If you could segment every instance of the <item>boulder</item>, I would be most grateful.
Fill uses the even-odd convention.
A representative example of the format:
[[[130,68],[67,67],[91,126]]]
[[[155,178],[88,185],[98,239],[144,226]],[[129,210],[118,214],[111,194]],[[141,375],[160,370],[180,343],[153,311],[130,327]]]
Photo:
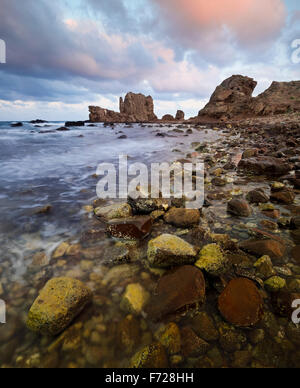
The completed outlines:
[[[92,300],[92,293],[83,283],[78,280],[69,278],[54,278],[48,282],[42,290],[29,311],[27,322],[27,327],[31,330],[40,334],[54,336],[62,332],[85,307]]]
[[[225,273],[228,268],[228,261],[226,257],[223,253],[220,247],[216,243],[207,245],[201,250],[199,258],[195,265],[202,270],[204,270],[208,273],[214,276],[219,276]]]
[[[83,121],[78,121],[74,122],[70,121],[71,122],[66,122],[65,125],[65,127],[80,127],[85,126],[85,122]]]
[[[279,260],[283,258],[286,252],[286,248],[284,244],[278,241],[269,239],[263,240],[250,240],[243,242],[239,245],[240,249],[241,249],[259,258],[263,256],[268,256],[272,259]]]
[[[176,236],[168,234],[164,234],[150,241],[148,245],[148,258],[149,264],[153,267],[164,268],[168,268],[172,266],[175,266],[187,264],[195,264],[197,252],[194,247],[182,239]]]
[[[165,215],[164,218],[165,222],[176,226],[177,227],[184,227],[182,228],[189,227],[194,225],[198,225],[200,221],[200,211],[196,209],[171,208]]]
[[[238,168],[250,173],[257,175],[262,175],[273,176],[275,177],[284,175],[290,172],[292,168],[289,164],[279,159],[273,157],[265,156],[262,156],[254,158],[242,159],[239,163]]]
[[[278,191],[272,192],[271,197],[271,201],[288,205],[293,204],[296,197],[296,196],[293,190],[288,188]]]
[[[147,310],[150,318],[154,320],[159,320],[171,315],[184,312],[191,308],[196,307],[196,305],[202,305],[205,301],[206,288],[205,281],[203,274],[199,269],[193,266],[182,266],[165,274],[159,281],[157,287],[155,295],[150,300]]]
[[[256,325],[261,320],[263,313],[263,299],[255,283],[248,279],[244,278],[238,278],[231,281],[220,296],[218,301],[220,313],[231,324],[241,327],[250,327]]]
[[[257,204],[262,203],[268,203],[270,199],[263,189],[259,189],[248,192],[246,199],[251,203]]]
[[[128,240],[141,240],[150,234],[152,229],[153,221],[151,217],[143,216],[137,216],[133,217],[130,217],[122,219],[117,219],[109,221],[107,227],[107,231],[109,235],[116,238]]]
[[[233,198],[228,204],[227,211],[232,214],[236,216],[245,217],[249,217],[252,213],[252,209],[249,205],[248,202],[242,199],[238,198]]]
[[[95,214],[97,217],[101,217],[107,219],[105,220],[110,220],[124,218],[133,216],[132,215],[132,210],[129,204],[127,203],[122,203],[120,204],[116,204],[108,206],[96,208],[95,210]]]

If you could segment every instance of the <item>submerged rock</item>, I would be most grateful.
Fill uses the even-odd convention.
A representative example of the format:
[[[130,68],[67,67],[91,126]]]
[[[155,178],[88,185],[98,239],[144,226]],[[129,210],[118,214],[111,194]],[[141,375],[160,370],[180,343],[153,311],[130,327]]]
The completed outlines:
[[[270,257],[272,259],[279,260],[283,258],[286,252],[286,248],[284,244],[278,241],[269,239],[270,240],[249,240],[241,243],[239,246],[241,249],[254,255],[258,257],[261,257],[266,255]]]
[[[223,253],[220,247],[216,244],[211,244],[205,246],[201,251],[198,261],[195,263],[196,267],[206,271],[208,273],[215,276],[219,276],[227,271],[228,267],[228,261],[226,257]]]
[[[102,217],[106,219],[107,220],[111,220],[115,219],[126,218],[132,216],[132,210],[129,204],[127,203],[123,203],[119,204],[116,204],[108,206],[103,207],[99,207],[95,209],[95,215],[98,217]]]
[[[219,309],[223,317],[230,323],[240,327],[248,327],[256,325],[261,320],[263,313],[263,300],[255,284],[251,281],[245,278],[238,278],[231,281],[220,296],[219,299]]]
[[[134,355],[130,363],[130,368],[152,368],[150,369],[159,368],[168,368],[168,360],[165,348],[159,343],[155,343],[148,346],[143,349]]]
[[[197,336],[193,329],[189,327],[185,327],[181,330],[182,342],[182,352],[185,357],[194,357],[201,356],[205,355],[208,350],[210,346],[207,342]]]
[[[270,257],[268,256],[262,256],[254,265],[255,269],[256,268],[258,276],[259,276],[263,279],[267,279],[275,275],[276,275],[276,271],[274,270],[272,261]]]
[[[237,198],[233,198],[228,204],[228,209],[227,207],[228,212],[236,216],[244,217],[248,217],[252,214],[252,210],[247,201]]]
[[[247,200],[251,203],[257,204],[262,203],[268,203],[270,199],[263,190],[264,189],[256,189],[258,190],[253,190],[248,193],[247,196]]]
[[[122,351],[129,355],[133,354],[134,349],[136,349],[139,344],[141,340],[140,331],[141,333],[139,321],[132,315],[129,315],[118,324],[117,333],[117,340],[118,348]]]
[[[285,279],[282,278],[277,276],[274,276],[272,277],[266,281],[265,282],[265,286],[268,291],[272,292],[276,292],[280,291],[285,288],[286,288],[286,283]]]
[[[196,209],[195,210],[191,209],[172,208],[165,214],[164,219],[166,223],[172,224],[178,227],[183,227],[183,228],[199,224],[200,220],[200,211]]]
[[[151,266],[161,268],[166,268],[177,265],[192,264],[196,261],[196,257],[197,253],[194,247],[185,241],[178,237],[173,235],[168,234],[164,234],[150,241],[148,245],[148,260]]]
[[[188,308],[192,308],[199,304],[202,305],[205,300],[206,289],[204,276],[200,270],[193,266],[183,266],[175,270],[169,272],[160,279],[157,286],[156,294],[151,299],[147,311],[152,319],[158,320],[171,315],[186,311]]]
[[[27,325],[30,330],[45,335],[55,336],[64,330],[92,299],[92,293],[83,283],[77,280],[69,278],[54,278],[47,283],[32,306],[28,314]]]
[[[140,240],[144,238],[151,233],[153,222],[151,217],[136,216],[134,217],[129,217],[124,219],[116,220],[112,220],[108,223],[107,228],[107,232],[113,237],[121,239],[130,240]]]
[[[136,314],[140,314],[143,310],[148,302],[150,298],[150,295],[140,284],[136,283],[138,284],[130,284],[128,285],[124,294],[121,301],[121,309],[130,313]]]
[[[292,189],[282,189],[284,190],[273,192],[272,191],[271,197],[271,201],[280,203],[288,205],[291,204],[293,204],[296,197],[296,196]]]
[[[162,328],[156,335],[157,338],[162,345],[166,348],[169,355],[174,355],[180,353],[181,349],[181,335],[179,327],[174,323],[172,322],[167,325],[167,326]]]

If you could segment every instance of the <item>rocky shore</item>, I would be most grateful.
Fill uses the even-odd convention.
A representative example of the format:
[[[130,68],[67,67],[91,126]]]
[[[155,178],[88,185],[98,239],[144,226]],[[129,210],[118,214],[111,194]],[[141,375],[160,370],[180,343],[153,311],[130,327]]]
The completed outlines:
[[[26,275],[27,285],[7,281],[8,264],[4,261],[0,270],[0,296],[5,292],[15,296],[8,301],[10,324],[2,327],[0,333],[0,363],[1,367],[53,368],[106,367],[163,368],[167,367],[226,368],[298,368],[300,364],[300,330],[292,321],[292,302],[300,298],[300,135],[299,112],[276,115],[241,117],[231,117],[232,107],[228,107],[242,91],[234,89],[233,96],[222,105],[222,114],[214,124],[214,130],[218,137],[213,142],[197,143],[189,141],[189,135],[208,131],[210,127],[196,120],[169,126],[170,133],[180,139],[182,149],[174,149],[174,161],[196,162],[205,161],[205,203],[203,208],[192,210],[185,208],[185,199],[132,199],[122,202],[96,199],[84,207],[84,228],[78,238],[62,242],[50,255],[42,250],[32,255],[30,269]],[[143,117],[134,116],[135,107],[129,107],[132,96],[120,104],[122,118],[140,121]],[[153,106],[150,100],[139,97],[148,118],[153,116]],[[90,109],[92,113],[108,121],[114,118],[113,113]],[[159,135],[163,124],[159,122],[147,125]],[[245,88],[252,90],[256,83],[248,79]],[[24,341],[22,347],[17,341],[21,335]],[[13,312],[21,309],[23,313],[21,317]],[[205,110],[206,114],[214,109],[210,105]],[[238,98],[239,110],[244,102]]]

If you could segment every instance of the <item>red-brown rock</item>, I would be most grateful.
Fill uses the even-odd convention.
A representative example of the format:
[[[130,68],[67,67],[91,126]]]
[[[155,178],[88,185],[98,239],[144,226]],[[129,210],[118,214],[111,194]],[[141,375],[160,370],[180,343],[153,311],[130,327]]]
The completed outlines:
[[[256,325],[261,320],[263,313],[263,300],[258,289],[255,284],[255,283],[245,278],[238,278],[231,281],[220,296],[219,299],[219,309],[223,317],[230,323],[240,327],[250,327]]]
[[[153,225],[153,221],[151,217],[141,216],[136,216],[134,217],[130,217],[123,219],[113,220],[108,223],[107,227],[107,231],[112,237],[129,240],[140,240],[144,238],[151,233],[152,225]]]
[[[286,248],[284,244],[278,241],[273,240],[269,239],[270,240],[250,240],[243,242],[238,246],[243,250],[258,257],[259,258],[265,255],[269,256],[272,259],[277,259],[279,260],[283,258],[286,252]]]
[[[291,171],[291,165],[280,160],[276,158],[267,156],[259,156],[261,157],[250,158],[241,160],[238,166],[238,168],[243,170],[247,172],[250,172],[257,175],[266,175],[275,177],[284,175]]]
[[[148,308],[148,312],[151,318],[158,320],[167,316],[175,314],[179,312],[185,311],[190,307],[195,307],[196,304],[203,304],[205,300],[206,289],[204,276],[200,270],[193,266],[183,266],[175,270],[169,272],[159,280],[155,296],[153,296]]]

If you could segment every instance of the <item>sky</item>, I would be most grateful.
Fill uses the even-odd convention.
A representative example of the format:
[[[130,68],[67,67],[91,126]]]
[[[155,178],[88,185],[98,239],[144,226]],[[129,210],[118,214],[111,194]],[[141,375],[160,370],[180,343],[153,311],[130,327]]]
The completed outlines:
[[[300,11],[299,0],[89,0],[0,0],[0,39],[6,42],[6,63],[0,63],[0,121],[18,121],[39,118],[49,120],[88,120],[88,105],[100,106],[117,111],[119,98],[130,91],[153,95],[156,114],[160,117],[165,113],[175,114],[178,108],[184,110],[187,117],[196,116],[201,108],[206,104],[217,85],[235,73],[253,77],[258,83],[255,96],[269,87],[272,81],[300,80],[300,64],[292,60],[292,42],[300,38]]]

